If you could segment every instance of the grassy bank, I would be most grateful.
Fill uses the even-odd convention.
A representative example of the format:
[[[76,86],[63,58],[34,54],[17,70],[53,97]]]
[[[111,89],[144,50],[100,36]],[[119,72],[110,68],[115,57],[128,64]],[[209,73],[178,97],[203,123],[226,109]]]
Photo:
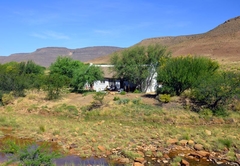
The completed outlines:
[[[206,151],[228,151],[227,157],[231,160],[236,160],[235,154],[240,148],[240,113],[230,111],[229,117],[214,117],[210,115],[203,115],[183,109],[181,105],[176,100],[167,104],[159,105],[154,98],[145,98],[140,94],[121,95],[117,94],[106,96],[103,101],[103,105],[90,111],[86,111],[86,107],[93,101],[92,94],[84,95],[78,94],[66,94],[62,99],[52,102],[44,100],[42,93],[31,92],[24,98],[18,98],[11,104],[0,108],[0,127],[9,129],[7,133],[19,138],[33,138],[38,141],[50,141],[57,142],[62,148],[64,152],[69,153],[76,154],[82,157],[97,156],[105,156],[109,155],[112,159],[118,155],[111,152],[118,150],[128,158],[133,159],[139,156],[139,148],[144,147],[145,153],[151,155],[153,152],[152,147],[169,147],[169,139],[176,139],[178,145],[181,140],[190,140],[202,145]],[[117,95],[121,100],[114,101]]]

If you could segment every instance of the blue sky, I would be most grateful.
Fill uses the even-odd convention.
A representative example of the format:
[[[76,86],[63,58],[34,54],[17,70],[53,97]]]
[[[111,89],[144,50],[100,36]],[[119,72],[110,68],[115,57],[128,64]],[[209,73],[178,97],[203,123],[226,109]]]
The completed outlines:
[[[108,46],[129,47],[147,38],[169,36],[174,36],[196,34],[207,32],[227,20],[240,15],[240,0],[2,0],[0,3],[0,23],[1,27],[0,34],[0,56],[6,56],[15,53],[19,53],[32,52],[39,48],[46,47],[54,47],[81,48],[91,46]]]

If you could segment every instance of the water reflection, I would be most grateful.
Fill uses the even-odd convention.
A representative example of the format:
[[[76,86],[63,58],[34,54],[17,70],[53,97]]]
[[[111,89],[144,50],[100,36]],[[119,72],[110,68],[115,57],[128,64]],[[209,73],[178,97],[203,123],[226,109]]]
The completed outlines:
[[[95,158],[93,157],[85,159],[79,158],[81,157],[70,155],[72,156],[68,156],[61,158],[57,159],[53,162],[58,166],[70,166],[75,165],[73,166],[83,165],[87,166],[88,165],[93,165],[108,166],[107,160],[104,158]]]

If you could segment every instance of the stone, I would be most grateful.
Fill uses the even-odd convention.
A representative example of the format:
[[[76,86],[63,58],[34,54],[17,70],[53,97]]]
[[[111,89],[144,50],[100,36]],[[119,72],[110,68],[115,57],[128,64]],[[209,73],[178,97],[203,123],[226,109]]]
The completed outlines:
[[[143,152],[141,151],[136,152],[142,157],[144,157],[145,156]]]
[[[77,144],[73,143],[69,145],[69,149],[77,148],[78,147]]]
[[[185,146],[187,145],[188,141],[189,140],[180,140],[179,143],[180,145]]]
[[[171,158],[165,153],[163,156],[163,158],[167,159],[165,160],[170,160]]]
[[[106,150],[103,146],[99,145],[98,148],[100,151],[105,152]]]
[[[240,160],[240,154],[236,153],[236,157],[239,162]]]
[[[181,166],[190,166],[189,162],[183,159],[182,159],[180,163],[181,163]]]
[[[138,162],[134,162],[133,166],[145,166],[143,164]]]
[[[168,141],[167,139],[167,144],[174,144],[178,143],[178,139],[169,139]]]
[[[210,153],[202,150],[200,151],[196,151],[196,153],[197,153],[204,157],[209,157],[210,155]]]
[[[199,151],[202,150],[203,150],[203,145],[199,144],[195,144],[194,147],[194,149]]]
[[[205,132],[209,137],[211,135],[211,131],[209,130],[205,130]]]
[[[138,157],[134,159],[135,162],[144,163],[145,161],[146,160],[142,157]]]
[[[119,158],[118,161],[119,163],[123,163],[127,164],[131,161],[127,158]]]
[[[194,145],[195,144],[193,140],[188,140],[188,145]]]

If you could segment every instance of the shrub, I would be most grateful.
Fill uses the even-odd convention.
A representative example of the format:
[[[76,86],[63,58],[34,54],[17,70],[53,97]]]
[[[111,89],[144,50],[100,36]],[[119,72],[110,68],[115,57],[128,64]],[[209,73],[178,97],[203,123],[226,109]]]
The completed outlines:
[[[141,93],[141,91],[137,89],[135,89],[133,93]]]
[[[121,99],[116,102],[119,104],[128,104],[130,100],[131,99],[125,98]]]
[[[3,94],[2,97],[2,101],[3,105],[7,105],[13,102],[14,98],[13,93],[11,92],[7,94]]]
[[[125,91],[121,91],[120,93],[121,95],[125,95],[127,93]]]
[[[165,103],[166,103],[170,102],[171,96],[170,98],[170,94],[159,94],[159,101]]]
[[[230,72],[223,72],[221,73],[216,73],[210,77],[204,77],[196,84],[195,84],[193,89],[191,92],[191,98],[194,103],[202,107],[208,108],[212,110],[213,110],[214,114],[225,115],[226,111],[224,110],[224,106],[226,106],[228,102],[232,100],[234,96],[238,94],[239,92],[239,87],[240,75],[236,73]]]
[[[120,97],[116,96],[114,96],[113,100],[115,101],[120,100]]]
[[[219,142],[223,145],[229,149],[231,147],[232,143],[232,141],[228,139],[218,139]]]
[[[17,162],[21,165],[27,165],[31,166],[35,165],[54,166],[53,160],[61,156],[60,155],[60,154],[56,152],[50,150],[50,148],[45,145],[43,146],[33,145],[29,145],[22,148],[15,153],[12,157],[12,162]]]
[[[141,100],[141,98],[135,98],[137,99],[133,99],[132,102],[135,104],[140,104]]]
[[[103,100],[106,94],[107,93],[101,92],[96,92],[96,93],[93,97],[95,101],[99,102],[101,106],[103,104]]]
[[[165,64],[160,67],[158,71],[158,73],[157,80],[163,84],[163,87],[158,90],[159,91],[163,91],[163,93],[169,92],[167,93],[170,94],[175,94],[179,96],[182,92],[190,88],[192,88],[195,83],[201,76],[210,75],[215,72],[215,70],[219,67],[217,63],[212,61],[211,59],[204,57],[195,57],[189,56],[183,57],[179,56],[181,57],[172,58],[168,59]]]
[[[200,117],[207,119],[211,118],[213,115],[213,114],[212,110],[208,109],[202,109],[204,110],[200,110],[199,113]]]

